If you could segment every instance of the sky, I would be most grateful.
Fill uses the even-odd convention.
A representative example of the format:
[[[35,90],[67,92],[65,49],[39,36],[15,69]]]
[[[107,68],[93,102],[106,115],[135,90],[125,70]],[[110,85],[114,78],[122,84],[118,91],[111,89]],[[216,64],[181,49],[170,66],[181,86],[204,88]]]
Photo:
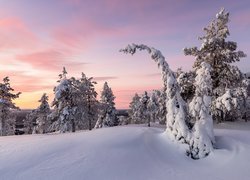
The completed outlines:
[[[190,70],[194,61],[194,57],[184,57],[183,52],[184,47],[201,46],[198,37],[204,34],[202,30],[214,18],[216,13],[223,7],[230,12],[230,21],[229,25],[230,33],[229,40],[238,42],[238,50],[244,51],[248,56],[236,64],[244,72],[250,72],[250,0],[237,1],[233,0],[156,0],[71,0],[0,0],[0,78],[2,79],[6,76],[10,77],[12,87],[18,92],[23,92],[16,103],[22,109],[35,108],[39,105],[38,101],[43,93],[48,93],[51,102],[54,98],[53,89],[57,84],[58,76],[65,65],[69,76],[80,77],[82,71],[89,77],[94,77],[97,82],[96,89],[99,95],[106,80],[116,96],[116,108],[128,108],[130,102],[135,93],[142,93],[146,90],[151,91],[162,87],[161,77],[156,65],[145,52],[133,56],[120,53],[119,50],[130,43],[146,44],[162,51],[172,70],[182,67],[183,70]]]

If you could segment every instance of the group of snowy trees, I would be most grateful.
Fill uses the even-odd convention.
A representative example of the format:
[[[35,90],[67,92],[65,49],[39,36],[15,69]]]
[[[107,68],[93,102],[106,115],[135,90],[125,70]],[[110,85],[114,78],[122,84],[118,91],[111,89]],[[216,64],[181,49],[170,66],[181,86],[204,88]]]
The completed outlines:
[[[129,106],[129,122],[132,124],[138,124],[147,123],[150,128],[150,122],[155,122],[161,124],[165,124],[166,122],[166,108],[165,103],[166,103],[164,95],[165,95],[164,91],[156,90],[155,90],[150,94],[146,91],[140,96],[136,93],[133,98]]]
[[[77,130],[87,129],[91,130],[93,127],[98,128],[115,126],[119,124],[116,115],[116,110],[114,101],[115,97],[107,82],[104,83],[103,91],[101,93],[101,98],[100,103],[97,99],[97,93],[94,86],[96,83],[92,77],[88,78],[83,72],[81,78],[78,79],[74,77],[68,78],[66,69],[64,67],[62,72],[59,76],[58,84],[54,89],[54,94],[55,96],[50,109],[50,106],[48,102],[48,96],[44,93],[39,101],[40,103],[38,108],[31,111],[24,120],[24,130],[26,134],[37,133],[45,133],[57,131],[62,132],[68,131],[73,132]],[[9,79],[7,76],[0,85],[0,136],[13,135],[15,131],[15,118],[13,111],[19,108],[14,105],[13,100],[19,97],[20,93],[14,94],[13,91],[15,90],[10,87]]]
[[[229,21],[229,14],[223,9],[216,15],[216,19],[211,22],[208,27],[204,28],[205,35],[199,38],[202,42],[201,47],[185,48],[184,55],[191,55],[195,57],[195,62],[192,71],[184,72],[179,68],[176,73],[172,71],[165,60],[165,58],[159,50],[143,45],[132,44],[121,50],[123,52],[133,54],[138,50],[145,50],[150,54],[152,59],[156,62],[161,71],[164,88],[162,99],[166,102],[160,105],[156,103],[159,106],[154,110],[155,97],[154,92],[149,99],[147,106],[147,111],[152,111],[157,121],[160,121],[160,116],[155,116],[161,108],[166,109],[160,113],[166,115],[166,133],[175,140],[189,145],[187,152],[192,158],[197,159],[207,156],[213,149],[213,145],[215,141],[213,130],[213,120],[218,121],[246,118],[249,82],[236,66],[232,66],[231,63],[235,62],[246,56],[242,51],[236,51],[237,47],[237,43],[232,41],[225,41],[229,34],[229,30],[227,25]],[[143,117],[147,117],[145,112],[142,113],[144,98],[140,97],[136,93],[130,105],[130,116],[133,122],[140,122]]]

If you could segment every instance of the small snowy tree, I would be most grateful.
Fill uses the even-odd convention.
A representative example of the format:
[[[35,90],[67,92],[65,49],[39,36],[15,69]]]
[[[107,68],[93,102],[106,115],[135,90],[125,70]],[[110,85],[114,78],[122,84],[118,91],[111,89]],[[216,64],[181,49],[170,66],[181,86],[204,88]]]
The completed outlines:
[[[212,86],[212,82],[210,74],[211,70],[211,66],[207,63],[203,62],[200,67],[197,71],[196,73],[197,75],[195,79],[195,87],[196,85],[195,95],[189,105],[189,109],[191,116],[194,120],[195,123],[193,129],[193,135],[190,141],[190,152],[189,152],[192,158],[197,159],[202,158],[208,155],[213,149],[213,144],[215,141],[213,129],[213,121],[212,116],[210,110],[211,100]]]
[[[159,124],[166,124],[167,120],[167,111],[166,104],[167,100],[165,91],[166,92],[167,91],[161,90],[155,90],[153,93],[156,95],[157,101],[156,118],[157,121],[158,119]]]
[[[133,123],[137,124],[141,123],[141,118],[139,112],[140,103],[140,99],[141,97],[136,93],[132,99],[132,101],[130,103],[129,107],[130,109],[128,113],[129,113],[130,120],[133,125]]]
[[[225,93],[226,94],[224,94],[216,99],[213,103],[213,110],[217,116],[215,117],[222,117],[218,119],[217,118],[217,122],[221,122],[221,121],[226,119],[229,115],[229,117],[235,117],[238,106],[237,98],[233,97],[232,91],[229,89],[227,89]],[[235,118],[231,119],[233,120]]]
[[[24,123],[24,130],[25,134],[32,134],[35,126],[37,125],[36,123],[37,115],[36,110],[33,110],[29,113],[28,113],[23,121]]]
[[[105,82],[101,93],[100,106],[98,117],[98,119],[96,123],[95,128],[109,127],[118,125],[118,122],[116,117],[116,113],[115,102],[114,103],[115,97],[111,88],[109,87],[107,82]]]
[[[159,105],[156,93],[157,92],[153,91],[148,101],[148,105],[147,106],[150,122],[156,122],[156,121],[158,122],[159,121],[157,116],[159,107]]]
[[[40,102],[41,103],[39,107],[35,110],[37,118],[36,119],[36,125],[34,129],[33,133],[38,133],[40,134],[45,133],[47,132],[50,125],[49,121],[48,120],[48,116],[50,112],[50,107],[48,101],[48,96],[44,93],[41,98],[38,102]]]
[[[19,109],[13,102],[13,100],[17,99],[21,93],[20,92],[16,94],[13,93],[14,89],[10,86],[10,81],[8,77],[6,77],[3,79],[3,83],[0,83],[0,136],[12,135],[14,134],[15,126],[15,119],[12,111],[15,109]]]
[[[140,106],[140,110],[141,118],[144,122],[148,124],[148,127],[150,127],[150,115],[149,104],[149,100],[150,96],[149,98],[147,91],[145,91],[140,100],[141,101]]]

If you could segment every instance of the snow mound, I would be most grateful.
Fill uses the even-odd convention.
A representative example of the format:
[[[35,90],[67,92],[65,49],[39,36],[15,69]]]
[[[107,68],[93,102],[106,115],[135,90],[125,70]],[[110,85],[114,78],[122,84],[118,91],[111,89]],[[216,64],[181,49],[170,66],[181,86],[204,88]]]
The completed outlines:
[[[145,180],[161,179],[176,180],[190,179],[194,180],[207,179],[236,179],[247,180],[250,176],[249,166],[250,158],[250,131],[215,129],[216,141],[216,149],[206,158],[198,160],[193,160],[185,155],[185,146],[181,147],[168,139],[163,128],[156,127],[128,126],[122,127],[106,128],[90,131],[64,134],[32,135],[0,137],[0,180],[19,179],[38,179],[54,180],[61,179],[91,179],[95,180],[100,179],[106,179],[110,180],[114,179]]]

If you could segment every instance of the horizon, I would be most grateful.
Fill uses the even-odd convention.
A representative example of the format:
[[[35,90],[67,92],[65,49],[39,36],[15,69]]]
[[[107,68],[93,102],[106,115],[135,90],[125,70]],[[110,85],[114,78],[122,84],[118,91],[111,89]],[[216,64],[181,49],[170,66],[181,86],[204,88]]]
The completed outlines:
[[[200,47],[201,43],[197,38],[203,34],[202,29],[208,25],[211,20],[215,18],[216,13],[223,7],[230,13],[229,29],[230,33],[228,40],[237,42],[238,50],[244,51],[248,56],[236,64],[243,73],[250,72],[250,63],[248,62],[250,54],[250,39],[249,35],[250,27],[250,1],[244,0],[239,2],[223,0],[219,2],[215,0],[205,2],[192,0],[177,1],[171,0],[160,0],[156,2],[152,0],[138,1],[122,1],[106,0],[100,1],[82,0],[59,0],[51,1],[47,0],[39,1],[26,0],[20,1],[14,0],[0,2],[2,10],[0,14],[0,36],[1,40],[0,67],[0,79],[9,76],[11,86],[18,92],[22,92],[19,99],[14,102],[22,109],[35,109],[39,105],[38,101],[43,93],[48,93],[50,103],[53,99],[53,89],[57,84],[58,76],[65,65],[69,76],[80,77],[82,71],[88,77],[93,77],[97,81],[96,90],[99,95],[106,80],[116,96],[116,109],[127,109],[134,94],[162,88],[160,72],[154,62],[144,53],[139,53],[133,56],[123,54],[118,51],[128,44],[135,43],[144,44],[160,49],[173,71],[182,66],[184,71],[191,70],[194,61],[194,57],[184,55],[182,48],[196,46]]]

